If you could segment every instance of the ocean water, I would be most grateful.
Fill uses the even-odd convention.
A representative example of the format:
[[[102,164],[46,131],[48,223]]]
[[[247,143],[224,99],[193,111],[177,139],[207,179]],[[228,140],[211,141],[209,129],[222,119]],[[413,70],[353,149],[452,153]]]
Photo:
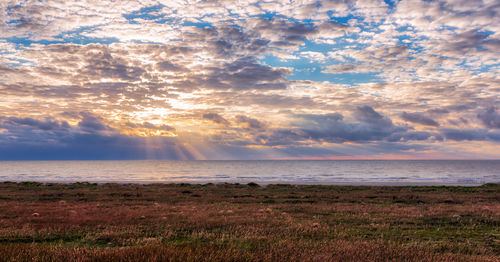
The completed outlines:
[[[243,183],[254,182],[262,184],[277,183],[308,184],[314,184],[391,185],[478,185],[491,182],[500,184],[500,161],[492,160],[478,161],[474,160],[456,161],[447,160],[433,161],[394,161],[376,160],[370,161],[358,160],[348,161],[344,160],[336,161],[177,161],[150,160],[146,161],[0,161],[0,181],[23,181],[56,182],[68,183],[73,182],[91,182],[104,183],[108,182],[129,183],[213,183],[234,182]]]

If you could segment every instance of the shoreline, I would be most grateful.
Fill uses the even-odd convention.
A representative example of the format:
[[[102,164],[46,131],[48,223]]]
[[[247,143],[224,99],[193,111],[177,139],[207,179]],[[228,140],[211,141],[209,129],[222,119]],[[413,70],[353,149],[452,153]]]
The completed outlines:
[[[27,183],[54,184],[68,185],[75,184],[95,184],[100,185],[109,184],[132,185],[174,185],[178,184],[201,185],[213,184],[218,185],[228,184],[243,185],[254,183],[260,186],[276,185],[309,186],[355,186],[378,187],[480,187],[485,185],[500,184],[500,181],[496,182],[470,183],[455,183],[451,182],[447,183],[419,182],[420,183],[390,182],[331,182],[305,181],[301,182],[283,181],[240,181],[236,180],[222,181],[214,181],[210,180],[192,181],[179,180],[173,181],[142,181],[136,180],[132,181],[120,180],[100,181],[96,180],[80,181],[71,181],[49,180],[45,181],[21,180],[7,180],[5,181],[0,181],[0,183],[18,183],[16,184]]]

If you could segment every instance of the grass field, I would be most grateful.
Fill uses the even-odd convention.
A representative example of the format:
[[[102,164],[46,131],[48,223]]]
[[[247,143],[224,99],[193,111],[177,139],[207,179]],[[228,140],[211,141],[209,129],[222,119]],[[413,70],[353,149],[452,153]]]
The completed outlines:
[[[5,182],[0,184],[0,261],[500,261],[500,184],[489,184],[479,187],[398,187],[275,185],[261,186],[252,183],[247,185],[231,184],[160,184],[140,185],[76,183],[72,184],[43,184],[32,182],[17,183]]]

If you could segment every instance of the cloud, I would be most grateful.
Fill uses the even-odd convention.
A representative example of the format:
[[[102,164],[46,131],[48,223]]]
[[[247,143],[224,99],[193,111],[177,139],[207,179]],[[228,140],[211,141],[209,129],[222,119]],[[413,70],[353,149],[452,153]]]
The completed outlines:
[[[17,126],[27,126],[32,128],[46,131],[51,130],[58,130],[65,129],[69,128],[69,124],[65,121],[61,121],[51,120],[50,118],[45,120],[46,121],[37,120],[29,117],[25,118],[9,117],[4,119],[4,123],[2,124]]]
[[[419,131],[417,132],[405,132],[395,133],[389,136],[387,140],[387,141],[392,142],[398,142],[417,141],[423,141],[428,140],[439,141],[443,141],[443,137],[440,133],[430,132]]]
[[[420,113],[411,113],[403,112],[401,116],[404,120],[409,122],[416,123],[424,125],[438,127],[439,125],[439,123],[432,119]]]
[[[500,141],[500,133],[496,132],[490,132],[486,130],[482,129],[453,129],[447,128],[442,130],[443,135],[448,139],[458,141],[484,141],[488,140],[495,141]]]
[[[141,124],[143,125],[139,125],[142,127],[150,129],[154,129],[168,131],[175,131],[175,128],[171,126],[167,125],[155,125],[149,122],[145,122]]]
[[[301,57],[307,58],[308,59],[312,62],[324,62],[327,58],[324,54],[320,52],[306,51],[300,53]]]
[[[494,147],[498,144],[496,129],[500,128],[497,103],[500,92],[499,64],[500,26],[498,4],[494,1],[389,1],[375,0],[343,1],[160,1],[93,2],[49,1],[0,1],[0,135],[3,143],[13,146],[38,148],[40,155],[44,145],[62,158],[72,147],[91,156],[91,148],[83,145],[93,140],[126,153],[123,157],[140,157],[150,147],[160,155],[176,158],[202,158],[203,152],[213,157],[279,157],[330,154],[383,154],[388,152],[412,155],[409,150],[436,150],[453,156],[459,146],[465,155],[478,156],[471,143]],[[98,157],[120,155],[109,150]],[[156,142],[169,149],[157,148]]]
[[[265,127],[265,125],[261,122],[259,120],[255,119],[242,115],[238,115],[237,117],[236,115],[236,121],[240,124],[242,124],[244,128],[259,129]]]
[[[87,66],[81,69],[79,73],[86,76],[93,78],[112,78],[122,80],[130,81],[134,81],[139,80],[142,75],[146,72],[142,67],[128,65],[126,61],[113,56],[113,55],[105,50],[102,49],[98,51],[96,50],[92,50],[88,53]]]
[[[185,69],[181,66],[176,65],[169,61],[164,61],[156,64],[157,69],[162,71],[166,71],[177,72],[185,71]]]
[[[102,123],[102,119],[99,118],[87,113],[84,113],[82,118],[80,122],[78,123],[78,127],[82,130],[86,132],[92,133],[97,132],[108,130],[112,130],[113,129],[109,127]]]
[[[213,122],[224,126],[228,126],[229,125],[229,121],[228,121],[223,117],[216,113],[206,113],[202,115],[203,119],[209,120],[213,121]]]
[[[0,148],[0,159],[5,160],[44,160],[49,159],[72,160],[94,160],[117,159],[169,159],[184,160],[196,158],[189,150],[176,140],[171,138],[149,138],[121,135],[77,134],[68,134],[68,137],[59,140],[55,143],[49,141],[41,143],[31,143],[9,142],[2,138]],[[152,143],[156,147],[151,147]]]
[[[230,63],[226,63],[220,68],[212,68],[211,74],[201,80],[207,88],[224,89],[234,89],[238,90],[251,89],[281,89],[286,88],[286,80],[285,75],[288,74],[288,70],[277,68],[277,69],[267,66],[259,64],[252,58],[246,57],[248,58],[242,58]]]
[[[493,107],[490,107],[484,112],[479,113],[477,116],[482,122],[486,127],[491,128],[500,128],[500,114],[495,111],[497,110]]]
[[[83,117],[77,126],[71,126],[65,121],[50,120],[42,121],[30,118],[18,118],[10,117],[1,119],[0,128],[5,130],[0,136],[0,160],[8,160],[31,159],[35,160],[54,159],[179,159],[196,159],[195,155],[191,151],[175,138],[171,137],[144,137],[120,134],[104,125],[98,119],[87,116]],[[102,132],[106,130],[110,132]]]
[[[374,126],[383,127],[391,127],[393,126],[392,121],[388,118],[375,111],[372,107],[368,106],[359,106],[361,107],[357,107],[354,113],[355,117],[359,120],[366,123],[370,124]]]
[[[324,21],[313,24],[308,24],[283,18],[274,17],[272,18],[267,18],[247,19],[247,25],[261,37],[270,40],[270,45],[281,48],[285,48],[290,47],[294,48],[307,40],[318,41],[318,40],[336,38],[341,36],[350,31],[357,31],[357,29],[351,28],[347,25],[339,24],[332,21]]]
[[[269,135],[260,135],[259,139],[271,145],[288,144],[292,144],[296,145],[311,140],[318,142],[340,143],[351,142],[358,142],[362,143],[372,141],[394,140],[394,138],[389,138],[393,135],[398,134],[401,139],[408,128],[402,127],[394,126],[389,118],[382,115],[369,106],[363,106],[355,108],[354,115],[359,122],[352,122],[344,120],[344,116],[338,113],[334,113],[318,115],[308,114],[294,115],[297,120],[292,123],[292,128],[288,129],[279,129],[275,130]]]

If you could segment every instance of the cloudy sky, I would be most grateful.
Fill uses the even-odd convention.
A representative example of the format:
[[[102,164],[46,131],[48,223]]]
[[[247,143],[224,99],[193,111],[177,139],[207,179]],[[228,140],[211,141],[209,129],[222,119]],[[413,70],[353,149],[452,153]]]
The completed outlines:
[[[443,1],[395,0],[243,1],[120,0],[110,1],[86,0],[1,0],[0,5],[0,159],[398,159],[500,159],[500,2],[496,0],[453,0]]]

